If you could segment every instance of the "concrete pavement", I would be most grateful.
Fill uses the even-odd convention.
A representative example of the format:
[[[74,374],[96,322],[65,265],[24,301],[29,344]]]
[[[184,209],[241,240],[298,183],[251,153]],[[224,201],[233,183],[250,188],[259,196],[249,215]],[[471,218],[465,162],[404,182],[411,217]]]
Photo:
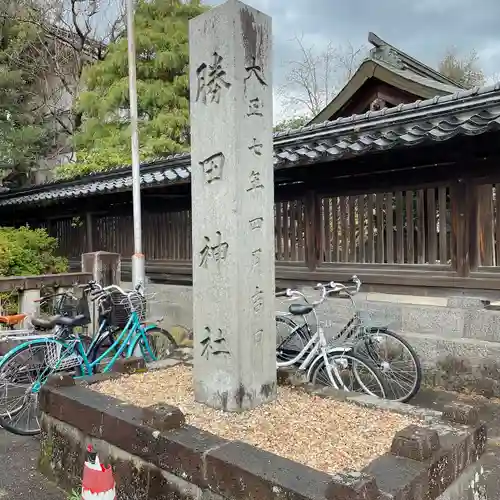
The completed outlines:
[[[0,429],[0,500],[67,500],[67,495],[55,486],[51,484],[41,475],[36,471],[39,445],[38,439],[33,437],[24,437],[16,436]]]

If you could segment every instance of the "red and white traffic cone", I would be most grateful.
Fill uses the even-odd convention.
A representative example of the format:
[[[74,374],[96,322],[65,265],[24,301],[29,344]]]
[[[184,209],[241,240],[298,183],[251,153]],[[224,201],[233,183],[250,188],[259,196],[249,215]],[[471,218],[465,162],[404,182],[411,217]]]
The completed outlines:
[[[82,500],[116,500],[115,483],[112,471],[111,466],[106,467],[100,462],[96,452],[94,452],[90,444],[87,449],[87,458],[84,464],[82,483]]]

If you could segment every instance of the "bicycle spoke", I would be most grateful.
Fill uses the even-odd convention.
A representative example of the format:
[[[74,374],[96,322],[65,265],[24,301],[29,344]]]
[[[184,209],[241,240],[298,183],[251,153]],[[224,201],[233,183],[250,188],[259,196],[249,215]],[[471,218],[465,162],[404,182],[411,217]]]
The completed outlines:
[[[386,380],[389,390],[387,398],[398,401],[404,401],[408,400],[409,395],[412,395],[418,387],[420,376],[420,367],[417,363],[412,353],[396,336],[380,331],[367,334],[362,338],[356,346],[356,352],[371,359],[377,366]]]

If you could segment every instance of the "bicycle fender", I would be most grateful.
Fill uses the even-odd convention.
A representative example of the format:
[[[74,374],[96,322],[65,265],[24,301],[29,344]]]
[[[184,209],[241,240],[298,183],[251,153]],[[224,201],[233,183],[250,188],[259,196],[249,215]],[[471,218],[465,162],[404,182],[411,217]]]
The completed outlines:
[[[364,327],[366,333],[373,333],[382,332],[386,332],[389,330],[389,326],[368,326]]]
[[[329,348],[326,352],[328,353],[326,354],[333,353],[339,353],[337,352],[344,353],[348,353],[352,351],[353,349],[353,347],[347,347],[337,346],[339,347],[335,347]]]
[[[314,359],[310,365],[307,371],[307,378],[308,382],[310,382],[313,371],[318,365],[320,362],[324,362],[323,354],[319,353]]]
[[[312,362],[307,372],[307,380],[310,382],[313,371],[318,365],[320,362],[324,362],[323,354],[321,352]],[[327,349],[326,354],[333,353],[348,353],[352,351],[354,347],[344,347],[340,346],[338,347],[332,347]]]
[[[149,324],[143,324],[141,325],[144,331],[145,332],[146,332],[152,329],[157,328],[161,328],[156,323],[153,323]]]

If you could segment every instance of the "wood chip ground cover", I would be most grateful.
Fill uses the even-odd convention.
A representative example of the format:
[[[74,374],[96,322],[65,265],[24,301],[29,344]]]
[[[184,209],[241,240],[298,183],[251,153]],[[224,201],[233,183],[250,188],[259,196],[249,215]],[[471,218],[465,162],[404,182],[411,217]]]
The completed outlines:
[[[185,415],[187,423],[230,440],[239,440],[273,453],[328,473],[338,472],[344,470],[360,470],[375,458],[389,449],[395,433],[408,425],[419,422],[414,419],[386,411],[364,408],[330,399],[311,395],[292,387],[279,387],[277,401],[244,413],[228,413],[212,409],[194,401],[191,367],[178,365],[171,368],[128,376],[118,379],[107,381],[91,386],[95,390],[140,407],[145,407],[161,402],[179,407]]]

